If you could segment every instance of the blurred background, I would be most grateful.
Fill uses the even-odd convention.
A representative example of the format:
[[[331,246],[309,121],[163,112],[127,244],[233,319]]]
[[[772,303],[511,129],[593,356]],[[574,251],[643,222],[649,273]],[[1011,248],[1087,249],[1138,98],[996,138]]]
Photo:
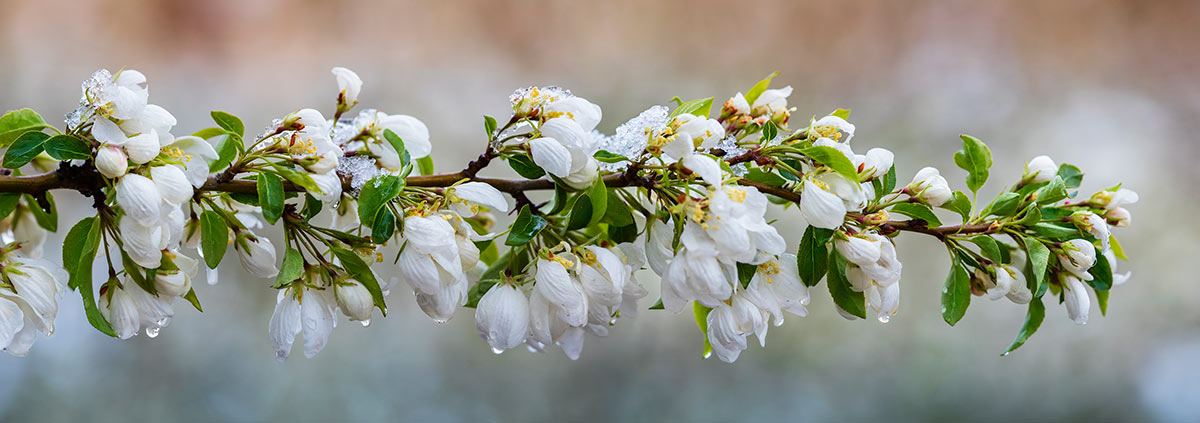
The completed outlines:
[[[430,126],[438,168],[457,169],[482,149],[481,114],[504,116],[513,88],[558,84],[604,107],[604,131],[669,98],[728,97],[777,70],[776,86],[792,85],[796,117],[821,116],[838,107],[852,108],[856,150],[877,146],[894,150],[902,181],[923,165],[938,166],[960,189],[963,174],[951,161],[963,132],[990,143],[996,161],[988,196],[1020,175],[1023,161],[1042,153],[1085,169],[1085,194],[1121,182],[1141,193],[1133,228],[1115,231],[1133,261],[1119,264],[1134,279],[1112,292],[1108,318],[1094,308],[1088,325],[1074,325],[1059,304],[1049,304],[1043,328],[1015,355],[1000,357],[1024,320],[1025,307],[976,299],[958,327],[950,328],[940,318],[939,294],[949,263],[935,240],[910,235],[899,238],[904,291],[900,314],[888,324],[840,319],[822,285],[814,290],[810,315],[771,329],[766,349],[752,345],[734,365],[700,358],[701,339],[690,316],[654,311],[618,323],[608,338],[588,338],[581,360],[572,363],[556,349],[542,356],[518,350],[495,356],[477,336],[469,309],[442,326],[425,317],[401,288],[389,296],[391,315],[365,328],[343,321],[319,357],[276,362],[266,331],[276,292],[227,263],[220,285],[197,285],[204,314],[181,305],[174,321],[155,339],[111,340],[88,327],[77,295],[66,296],[53,337],[39,340],[26,359],[0,354],[0,421],[365,420],[527,421],[930,420],[1012,421],[1129,420],[1196,421],[1200,416],[1200,303],[1193,269],[1200,226],[1172,222],[1198,207],[1200,118],[1200,3],[1185,1],[1019,1],[1007,2],[865,1],[514,1],[270,1],[0,0],[0,110],[30,106],[56,122],[78,102],[80,82],[98,68],[135,68],[148,74],[152,100],[176,114],[179,135],[209,126],[208,110],[223,109],[243,117],[252,131],[301,106],[332,111],[336,88],[330,67],[352,67],[366,82],[360,105],[417,116]],[[794,209],[771,212],[785,238],[797,243],[804,225]],[[60,194],[63,222],[73,222],[88,210],[81,196]],[[654,274],[644,271],[642,281],[652,292],[644,307],[658,295]],[[53,259],[60,235],[52,237],[47,250]]]

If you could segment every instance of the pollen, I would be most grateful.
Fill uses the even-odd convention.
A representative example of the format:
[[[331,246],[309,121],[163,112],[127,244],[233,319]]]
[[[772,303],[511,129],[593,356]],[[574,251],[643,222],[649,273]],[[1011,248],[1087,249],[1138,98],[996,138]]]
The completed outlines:
[[[730,199],[738,203],[744,203],[747,195],[746,191],[741,189],[730,189],[727,194]]]

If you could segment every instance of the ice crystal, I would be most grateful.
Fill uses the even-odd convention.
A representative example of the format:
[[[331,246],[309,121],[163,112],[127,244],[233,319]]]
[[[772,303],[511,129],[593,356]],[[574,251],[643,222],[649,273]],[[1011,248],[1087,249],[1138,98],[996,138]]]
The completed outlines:
[[[610,137],[606,137],[601,144],[601,149],[633,159],[639,158],[645,150],[649,138],[659,133],[667,126],[669,109],[665,106],[655,105],[636,116],[618,127],[615,134]]]
[[[339,161],[337,172],[344,177],[349,177],[351,180],[351,189],[355,194],[371,179],[381,172],[375,163],[375,159],[367,156],[356,155],[344,157]]]

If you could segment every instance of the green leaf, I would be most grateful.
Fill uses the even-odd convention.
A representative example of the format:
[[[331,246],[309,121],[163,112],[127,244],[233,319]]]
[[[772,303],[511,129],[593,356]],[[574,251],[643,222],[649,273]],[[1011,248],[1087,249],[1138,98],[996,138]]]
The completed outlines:
[[[631,210],[628,204],[614,191],[607,191],[607,208],[601,221],[610,224],[610,227],[622,227],[634,225],[635,221]]]
[[[224,130],[232,134],[236,135],[240,138],[244,137],[244,125],[241,119],[229,113],[222,111],[212,111],[210,114],[215,123]]]
[[[756,265],[738,262],[736,265],[738,279],[742,288],[747,288],[751,282],[753,277],[756,273],[758,268]]]
[[[201,249],[206,265],[211,269],[215,269],[222,259],[229,244],[229,228],[218,212],[209,210],[203,212],[200,217],[201,237]]]
[[[748,104],[753,105],[757,99],[769,86],[772,79],[778,75],[778,72],[774,72],[756,83],[744,96]]]
[[[387,242],[395,232],[396,226],[396,217],[388,207],[383,207],[377,216],[375,222],[371,225],[372,231],[372,238],[374,242],[381,244]]]
[[[364,286],[372,296],[375,305],[381,312],[385,317],[387,312],[381,288],[374,274],[368,265],[356,254],[353,251],[341,248],[331,248],[334,254],[342,264],[345,269],[353,278]]]
[[[1073,225],[1066,223],[1043,222],[1028,226],[1030,231],[1054,241],[1065,241],[1070,239],[1079,237],[1081,231]]]
[[[516,246],[525,245],[547,225],[547,221],[543,218],[532,214],[529,205],[523,205],[516,219],[512,226],[510,232],[504,243],[509,246]]]
[[[625,156],[609,152],[605,150],[600,150],[595,153],[593,157],[597,160],[604,163],[617,163],[622,162],[630,160]]]
[[[593,216],[592,209],[592,203],[588,198],[586,194],[581,194],[576,196],[569,215],[566,227],[569,230],[577,230],[587,227]]]
[[[981,255],[997,264],[1003,263],[1001,249],[999,244],[995,238],[987,235],[980,235],[970,238],[969,240],[980,248]]]
[[[152,278],[148,277],[144,268],[134,263],[125,251],[121,251],[121,261],[127,276],[141,289],[153,295],[157,295],[157,291]]]
[[[615,243],[632,242],[636,241],[639,229],[636,224],[632,224],[624,226],[609,225],[607,233],[611,241]]]
[[[1045,307],[1041,297],[1037,297],[1030,302],[1025,321],[1016,338],[1008,348],[1001,356],[1006,356],[1020,347],[1027,341],[1029,337],[1037,331],[1044,319]]]
[[[49,207],[48,211],[41,208],[37,200],[31,195],[26,195],[26,203],[34,216],[39,226],[51,232],[57,232],[58,215],[57,210],[56,203],[53,196],[50,192],[45,192],[44,196]]]
[[[797,249],[797,268],[802,281],[809,287],[817,285],[826,274],[828,259],[828,249],[826,244],[833,234],[832,230],[808,226]]]
[[[969,306],[971,294],[970,287],[970,278],[966,270],[963,265],[957,258],[952,256],[952,268],[946,280],[944,288],[942,292],[942,314],[944,319],[950,326],[954,326],[965,314],[967,307]]]
[[[310,220],[318,214],[319,214],[323,206],[322,202],[314,197],[310,194],[306,194],[304,206],[302,213],[305,219],[306,220]]]
[[[383,133],[385,140],[396,150],[401,162],[401,166],[407,166],[411,161],[411,155],[407,150],[402,138],[390,129],[385,129]]]
[[[546,173],[542,168],[535,164],[529,156],[524,154],[513,154],[507,161],[510,167],[521,176],[527,179],[538,179],[544,176]]]
[[[836,172],[854,182],[858,182],[858,174],[857,170],[849,159],[842,153],[836,149],[826,146],[812,146],[801,150],[800,153],[823,165],[827,166]]]
[[[711,111],[711,107],[714,100],[713,96],[707,98],[694,100],[683,103],[669,114],[669,119],[682,114],[690,114],[704,117],[708,117]]]
[[[435,172],[434,164],[433,160],[431,156],[427,156],[417,160],[418,168],[421,175],[431,175]]]
[[[1089,269],[1089,273],[1094,277],[1091,281],[1087,281],[1097,292],[1110,290],[1113,282],[1113,274],[1111,266],[1107,258],[1102,252],[1097,249],[1095,256],[1095,264]]]
[[[762,133],[759,141],[764,143],[771,140],[775,139],[778,133],[778,128],[776,124],[772,121],[768,121],[762,129]]]
[[[186,293],[183,298],[187,301],[199,312],[203,312],[203,309],[193,288]]]
[[[232,137],[223,133],[216,138],[217,142],[214,149],[218,152],[218,158],[209,165],[210,172],[215,173],[224,170],[231,164],[233,159],[237,156],[241,142],[239,138]]]
[[[966,222],[969,218],[972,207],[972,203],[969,197],[961,191],[954,191],[952,198],[940,207],[957,213],[962,217],[963,222]]]
[[[217,127],[210,127],[195,132],[191,135],[205,140],[219,136],[227,134],[225,130],[221,128]]]
[[[276,279],[275,288],[282,288],[303,276],[304,270],[304,261],[300,252],[294,248],[288,247],[285,253],[283,261]]]
[[[19,193],[10,192],[6,193],[0,193],[0,219],[3,219],[7,217],[14,211],[22,195]]]
[[[282,181],[277,175],[267,172],[258,173],[257,186],[258,201],[262,212],[263,217],[268,223],[273,225],[282,215],[284,208],[284,191]]]
[[[827,286],[835,303],[843,310],[852,315],[865,319],[866,315],[865,297],[863,293],[854,291],[851,284],[846,275],[846,262],[836,250],[829,252]]]
[[[597,177],[586,194],[591,204],[591,216],[587,226],[591,226],[599,223],[606,213],[608,196],[607,189],[603,178]]]
[[[1060,177],[1056,177],[1045,186],[1038,190],[1037,197],[1037,203],[1042,205],[1049,204],[1065,199],[1068,195],[1064,180]]]
[[[693,312],[695,321],[704,339],[704,349],[701,357],[706,358],[710,356],[712,352],[712,346],[708,338],[707,327],[707,316],[712,310],[712,309],[697,302],[693,302]]]
[[[1041,209],[1036,206],[1036,204],[1032,204],[1026,208],[1021,218],[1015,222],[1018,224],[1025,225],[1032,225],[1041,221],[1042,219]]]
[[[1078,167],[1070,164],[1061,164],[1056,175],[1063,180],[1066,187],[1072,189],[1076,189],[1080,187],[1084,174]]]
[[[494,280],[481,280],[480,282],[472,286],[468,291],[467,295],[468,297],[467,302],[463,307],[476,308],[480,299],[498,282]]]
[[[488,138],[492,139],[497,129],[497,122],[495,118],[491,116],[485,115],[484,118],[484,124],[485,132]]]
[[[310,175],[306,172],[301,171],[288,167],[272,163],[275,170],[278,174],[294,184],[302,188],[309,193],[319,194],[323,194],[322,190],[318,187]]]
[[[86,143],[75,137],[67,135],[57,135],[45,141],[44,148],[47,154],[58,160],[86,160],[91,158],[91,149]]]
[[[95,217],[88,217],[83,219],[70,229],[64,241],[63,249],[64,267],[69,273],[69,286],[74,287],[79,290],[82,298],[87,318],[90,324],[101,332],[112,337],[117,337],[115,333],[96,305],[95,294],[92,283],[92,267],[100,242],[101,222]]]
[[[1031,274],[1031,280],[1034,286],[1032,288],[1036,296],[1040,297],[1044,292],[1046,284],[1045,277],[1051,252],[1042,242],[1034,238],[1026,236],[1022,236],[1021,238],[1025,246]]]
[[[1117,259],[1124,260],[1129,260],[1124,251],[1123,252],[1123,248],[1115,236],[1110,235],[1110,247],[1114,254]],[[2,218],[6,215],[0,213],[0,218]]]
[[[839,117],[845,120],[848,120],[851,112],[851,110],[849,109],[838,108],[833,112],[829,115]]]
[[[963,149],[955,153],[954,160],[957,166],[968,172],[966,183],[969,189],[973,192],[977,192],[984,184],[988,179],[990,167],[992,166],[992,158],[990,150],[986,144],[976,138],[965,134],[961,136]]]
[[[755,167],[750,169],[743,177],[744,179],[769,185],[779,187],[781,187],[787,183],[787,180],[777,174],[770,172],[765,172],[759,168]]]
[[[940,220],[928,206],[922,204],[912,203],[901,203],[893,206],[890,211],[904,215],[911,218],[925,221],[928,227],[937,227],[942,225]]]
[[[396,176],[387,174],[381,174],[367,181],[361,189],[358,201],[358,213],[360,222],[374,224],[382,210],[386,208],[387,204],[397,197],[402,191],[404,184],[404,180]]]
[[[1019,194],[1012,192],[1006,192],[996,197],[987,207],[982,214],[985,216],[990,215],[994,215],[1000,217],[1010,217],[1015,215],[1019,209],[1021,198]]]
[[[31,109],[26,108],[22,109],[10,111],[0,117],[0,148],[8,146],[21,136],[30,131],[39,131],[50,126],[46,124],[42,117]]]
[[[1097,290],[1095,291],[1099,308],[1102,314],[1102,316],[1106,316],[1110,291],[1106,290]]]
[[[2,163],[3,167],[11,169],[18,169],[33,160],[36,156],[44,151],[44,144],[51,136],[40,132],[25,132],[15,140],[5,153]]]

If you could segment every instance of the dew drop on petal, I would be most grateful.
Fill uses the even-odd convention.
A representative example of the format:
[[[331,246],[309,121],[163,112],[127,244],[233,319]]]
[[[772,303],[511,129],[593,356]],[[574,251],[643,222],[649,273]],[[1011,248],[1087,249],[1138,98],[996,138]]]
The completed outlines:
[[[493,353],[498,355],[503,353],[504,351],[505,350],[493,347],[492,346],[491,350]]]
[[[214,285],[218,283],[218,273],[216,269],[208,269],[206,272],[207,283],[210,285]]]
[[[360,321],[360,324],[364,327],[369,327],[371,323],[371,319],[367,319],[365,320]]]
[[[879,322],[882,323],[888,323],[890,320],[890,316],[884,315],[882,315],[878,317]]]
[[[149,327],[145,329],[146,336],[150,338],[155,338],[158,336],[160,329],[159,327]]]

